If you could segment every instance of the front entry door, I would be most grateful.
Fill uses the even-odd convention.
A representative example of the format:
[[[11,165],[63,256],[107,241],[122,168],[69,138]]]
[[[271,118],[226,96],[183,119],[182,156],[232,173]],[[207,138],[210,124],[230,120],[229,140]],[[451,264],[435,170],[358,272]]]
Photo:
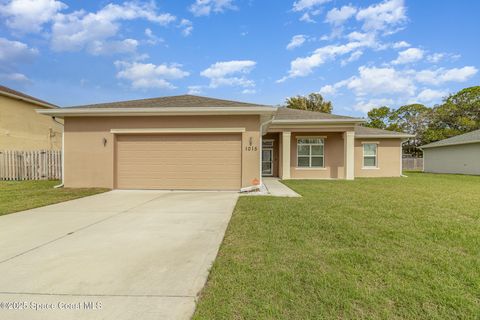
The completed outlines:
[[[263,148],[262,151],[262,175],[265,176],[273,176],[273,149],[271,148]]]

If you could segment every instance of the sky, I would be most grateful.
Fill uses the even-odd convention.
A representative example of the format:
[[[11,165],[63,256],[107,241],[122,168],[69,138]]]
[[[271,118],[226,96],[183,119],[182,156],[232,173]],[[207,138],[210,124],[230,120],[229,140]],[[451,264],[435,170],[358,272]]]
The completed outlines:
[[[421,103],[430,106],[440,103],[442,98],[465,87],[479,85],[480,19],[480,1],[396,0],[372,1],[313,0],[188,0],[82,1],[62,0],[0,0],[0,83],[61,106],[67,106],[185,94],[191,94],[280,106],[288,97],[318,92],[333,102],[334,113],[363,117],[371,108],[384,105],[396,107],[410,103]]]

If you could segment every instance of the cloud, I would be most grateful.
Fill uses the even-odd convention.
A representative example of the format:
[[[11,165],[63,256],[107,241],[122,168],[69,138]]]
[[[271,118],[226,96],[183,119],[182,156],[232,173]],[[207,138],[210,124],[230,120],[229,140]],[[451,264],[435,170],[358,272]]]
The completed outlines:
[[[118,70],[117,78],[130,81],[132,88],[137,89],[147,89],[151,88],[172,89],[176,88],[170,81],[184,78],[190,75],[189,73],[181,69],[182,66],[178,64],[169,64],[171,65],[163,64],[157,65],[150,63],[145,63],[121,61],[117,61],[114,63]]]
[[[217,62],[201,72],[202,76],[210,79],[209,88],[216,88],[222,86],[230,86],[253,87],[255,86],[255,82],[246,78],[245,75],[251,72],[251,70],[255,67],[256,63],[255,61],[247,60],[235,60],[231,61]]]
[[[344,66],[348,64],[349,63],[356,61],[363,55],[363,51],[361,50],[356,50],[349,56],[350,57],[341,61],[341,66]]]
[[[293,11],[298,11],[296,12],[307,10],[309,10],[315,7],[317,7],[321,5],[331,1],[332,0],[297,0],[299,1],[295,1],[293,5]]]
[[[375,4],[363,9],[359,10],[356,16],[356,20],[363,22],[362,30],[369,31],[377,31],[392,32],[392,27],[401,25],[407,20],[406,11],[403,0],[387,0],[377,4]]]
[[[444,97],[448,95],[448,92],[444,91],[435,90],[429,89],[424,89],[415,97],[416,102],[420,102],[427,103],[437,101]]]
[[[192,33],[193,29],[193,24],[190,20],[186,19],[182,19],[179,26],[182,30],[182,35],[187,36],[188,36]]]
[[[303,45],[307,39],[305,35],[294,35],[286,48],[289,50],[299,47]]]
[[[244,89],[242,92],[242,94],[255,94],[256,92],[256,90],[254,89]]]
[[[416,62],[424,58],[424,52],[422,49],[414,48],[410,48],[403,51],[399,52],[397,59],[391,62],[394,64],[406,64]]]
[[[0,80],[7,82],[27,83],[31,80],[28,79],[28,77],[21,73],[16,72],[8,73],[4,73],[0,71]]]
[[[335,59],[336,57],[351,53],[365,47],[375,47],[377,44],[374,37],[373,38],[370,34],[369,37],[365,37],[360,41],[354,41],[339,45],[329,45],[316,49],[310,56],[297,58],[291,62],[287,77],[285,76],[276,82],[283,82],[289,78],[304,77],[310,75],[314,69],[331,60]]]
[[[410,44],[408,42],[404,41],[398,41],[400,42],[396,42],[391,46],[395,49],[398,49],[403,48],[410,47]]]
[[[359,100],[354,106],[354,110],[364,112],[362,113],[366,113],[369,111],[373,108],[381,106],[388,106],[393,104],[396,102],[392,99],[388,98],[378,98],[374,99],[371,99],[367,101],[363,100]]]
[[[353,16],[354,16],[357,11],[358,10],[354,7],[349,5],[347,5],[340,8],[341,9],[335,8],[331,10],[327,13],[325,22],[332,24],[337,26],[342,24],[347,20]]]
[[[404,76],[393,68],[382,68],[361,66],[358,70],[360,75],[354,76],[347,80],[341,83],[345,86],[354,91],[357,96],[378,95],[387,94],[414,95],[416,88],[412,79]]]
[[[219,13],[223,12],[227,10],[234,10],[238,8],[233,4],[233,0],[196,0],[189,8],[189,10],[193,15],[198,16],[207,16],[212,13]]]
[[[108,55],[120,53],[135,53],[138,45],[138,41],[134,39],[125,39],[120,41],[93,41],[89,47],[89,52],[93,55]]]
[[[57,13],[68,6],[62,2],[54,0],[12,0],[5,4],[0,4],[0,16],[5,16],[6,18],[5,24],[11,29],[21,33],[36,33],[41,32],[44,24],[52,20]]]
[[[192,86],[188,86],[188,94],[193,95],[197,95],[202,93],[202,86],[198,85],[190,85]]]
[[[418,72],[410,71],[410,74],[413,74],[418,82],[426,84],[439,85],[448,82],[464,82],[468,80],[475,75],[478,71],[478,69],[472,66],[466,66],[462,68],[456,68],[448,69],[440,68],[433,70],[423,70]]]
[[[3,65],[12,65],[25,62],[31,61],[34,57],[38,55],[38,49],[28,47],[26,44],[18,41],[12,41],[5,38],[0,37],[0,63]]]
[[[145,3],[133,2],[125,2],[122,4],[109,4],[95,13],[88,13],[82,10],[67,14],[57,14],[52,25],[51,46],[54,51],[76,51],[85,49],[89,52],[95,54],[98,42],[107,42],[118,34],[120,27],[120,21],[128,20],[143,19],[161,25],[167,25],[177,18],[169,13],[157,13],[154,2]],[[118,45],[118,40],[117,41],[106,45],[114,49],[118,47],[120,52],[124,52],[124,47]]]

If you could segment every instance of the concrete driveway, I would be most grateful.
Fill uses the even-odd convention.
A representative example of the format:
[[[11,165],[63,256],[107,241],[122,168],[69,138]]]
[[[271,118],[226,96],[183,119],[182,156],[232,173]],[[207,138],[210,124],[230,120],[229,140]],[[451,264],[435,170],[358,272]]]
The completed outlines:
[[[239,194],[228,192],[123,191],[119,190],[0,217],[0,319],[188,319],[193,313],[197,295],[204,285],[211,265],[215,258]]]

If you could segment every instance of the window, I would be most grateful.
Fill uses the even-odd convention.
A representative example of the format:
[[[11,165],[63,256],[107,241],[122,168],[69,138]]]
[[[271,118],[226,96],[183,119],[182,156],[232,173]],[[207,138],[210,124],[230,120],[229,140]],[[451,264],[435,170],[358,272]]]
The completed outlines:
[[[297,141],[297,167],[308,168],[320,168],[324,167],[324,140],[321,138],[299,138]]]
[[[363,145],[363,167],[368,168],[375,168],[378,166],[377,159],[377,144],[375,143],[366,143],[364,144]]]

